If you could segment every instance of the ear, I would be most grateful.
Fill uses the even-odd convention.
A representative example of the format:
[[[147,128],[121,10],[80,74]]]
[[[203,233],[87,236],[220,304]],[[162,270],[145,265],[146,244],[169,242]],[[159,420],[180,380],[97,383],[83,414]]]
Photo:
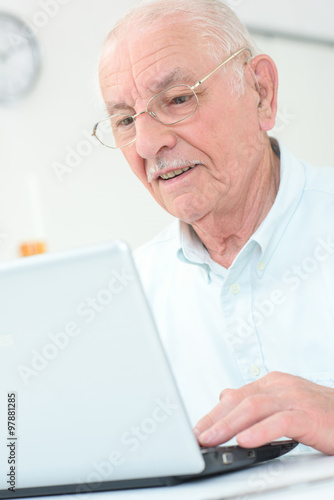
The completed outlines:
[[[276,65],[270,57],[262,54],[254,57],[250,63],[250,67],[256,77],[258,84],[259,99],[258,110],[260,129],[264,131],[268,131],[274,127],[277,110],[277,101],[278,77]]]

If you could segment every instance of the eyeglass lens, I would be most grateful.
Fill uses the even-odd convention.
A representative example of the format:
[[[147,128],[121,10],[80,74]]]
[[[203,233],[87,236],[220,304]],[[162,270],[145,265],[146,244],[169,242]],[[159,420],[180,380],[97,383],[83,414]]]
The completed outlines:
[[[178,85],[169,88],[153,97],[148,103],[146,111],[153,118],[166,125],[170,125],[175,124],[189,117],[196,111],[198,103],[198,98],[192,89],[186,85]],[[116,114],[100,122],[96,128],[95,133],[100,142],[109,147],[114,148],[123,147],[134,141],[136,137],[135,119],[131,115],[125,114]]]

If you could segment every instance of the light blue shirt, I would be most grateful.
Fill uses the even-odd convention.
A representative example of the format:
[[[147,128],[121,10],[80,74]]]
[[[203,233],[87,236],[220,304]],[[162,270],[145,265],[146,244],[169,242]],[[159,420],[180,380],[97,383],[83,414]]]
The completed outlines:
[[[226,269],[213,261],[192,228],[183,222],[177,221],[152,241],[139,249],[135,254],[137,266],[165,348],[192,423],[194,424],[217,403],[221,390],[228,387],[237,388],[275,370],[301,376],[320,384],[334,387],[334,169],[325,167],[317,168],[294,158],[288,150],[281,145],[281,180],[276,200],[264,221],[235,258],[230,268]]]

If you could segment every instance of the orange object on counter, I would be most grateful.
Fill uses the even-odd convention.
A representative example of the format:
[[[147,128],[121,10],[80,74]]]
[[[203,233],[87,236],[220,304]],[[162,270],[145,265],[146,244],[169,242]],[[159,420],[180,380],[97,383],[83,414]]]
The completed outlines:
[[[20,246],[20,253],[22,257],[45,253],[47,251],[46,244],[45,242],[39,241],[33,241],[29,242],[23,243]]]

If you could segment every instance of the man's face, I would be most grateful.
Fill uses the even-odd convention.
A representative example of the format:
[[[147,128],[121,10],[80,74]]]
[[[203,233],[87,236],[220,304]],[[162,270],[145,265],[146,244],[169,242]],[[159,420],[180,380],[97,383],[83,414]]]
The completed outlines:
[[[196,90],[200,102],[195,114],[176,125],[163,125],[145,113],[136,119],[136,141],[121,150],[133,171],[162,207],[176,217],[191,223],[212,215],[233,213],[243,197],[247,197],[248,186],[253,179],[261,157],[263,145],[263,134],[260,130],[257,112],[258,95],[254,89],[254,83],[248,73],[245,94],[240,97],[230,92],[226,78],[219,70]],[[174,84],[186,84],[191,85],[214,69],[217,65],[201,47],[201,43],[184,23],[167,24],[157,26],[144,34],[111,42],[105,47],[100,66],[100,82],[103,97],[111,113],[120,112],[135,114],[146,109],[147,101],[157,93]],[[165,180],[160,175],[186,167],[193,167],[178,176]],[[113,111],[112,106],[123,102],[121,111]],[[156,165],[165,162],[162,170],[156,172]],[[154,171],[152,180],[148,182],[148,172]],[[240,65],[244,60],[244,53],[240,57]]]

